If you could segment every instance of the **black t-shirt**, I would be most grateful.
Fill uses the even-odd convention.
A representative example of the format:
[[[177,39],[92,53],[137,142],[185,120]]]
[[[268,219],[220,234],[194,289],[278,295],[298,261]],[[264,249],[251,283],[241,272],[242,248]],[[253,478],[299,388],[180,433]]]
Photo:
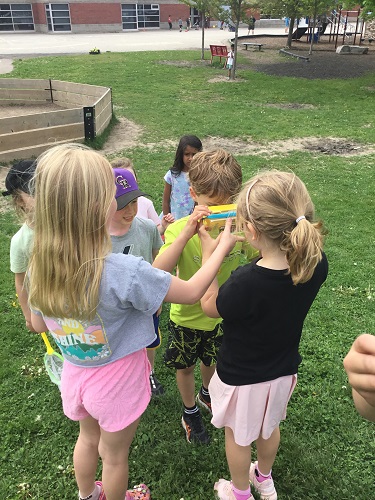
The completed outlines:
[[[326,279],[328,271],[328,263],[324,253],[322,260],[318,265],[312,277],[307,283],[294,285],[290,275],[284,270],[272,270],[256,265],[259,258],[233,272],[230,278],[220,288],[216,303],[217,309],[223,320],[224,338],[217,358],[217,371],[220,378],[226,384],[235,386],[253,384],[276,379],[276,378],[297,373],[301,358],[298,351],[304,320],[322,284]]]

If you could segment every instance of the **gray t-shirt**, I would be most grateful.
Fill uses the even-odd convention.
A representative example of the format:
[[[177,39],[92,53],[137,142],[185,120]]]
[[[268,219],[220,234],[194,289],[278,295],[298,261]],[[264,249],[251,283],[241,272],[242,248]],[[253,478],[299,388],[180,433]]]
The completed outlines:
[[[139,257],[112,253],[106,258],[100,286],[99,304],[94,320],[88,321],[42,317],[66,360],[75,365],[86,367],[97,367],[111,363],[143,348],[152,343],[155,337],[153,322],[153,315],[161,305],[169,289],[171,281],[171,275],[167,272],[156,269]]]
[[[128,232],[122,236],[115,236],[111,235],[112,247],[112,252],[117,253],[130,254],[135,256],[142,257],[149,263],[153,263],[152,251],[160,249],[163,243],[158,230],[153,221],[139,217],[135,217]]]

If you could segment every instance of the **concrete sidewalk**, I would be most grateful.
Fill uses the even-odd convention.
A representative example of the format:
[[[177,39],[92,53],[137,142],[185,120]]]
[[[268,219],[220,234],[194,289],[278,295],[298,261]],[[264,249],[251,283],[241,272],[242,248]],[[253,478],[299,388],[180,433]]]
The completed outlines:
[[[0,40],[0,58],[6,59],[24,56],[56,55],[60,54],[87,54],[91,48],[97,47],[103,52],[109,51],[114,52],[126,52],[172,50],[200,49],[202,44],[202,31],[191,29],[189,32],[174,30],[159,30],[132,32],[114,33],[76,34],[57,33],[51,34],[29,33],[1,33]],[[216,28],[205,29],[205,48],[209,48],[210,44],[228,45],[230,38],[234,38],[234,33]],[[285,35],[283,28],[260,28],[255,30],[255,35]],[[248,30],[243,28],[239,30],[239,36],[246,36]]]

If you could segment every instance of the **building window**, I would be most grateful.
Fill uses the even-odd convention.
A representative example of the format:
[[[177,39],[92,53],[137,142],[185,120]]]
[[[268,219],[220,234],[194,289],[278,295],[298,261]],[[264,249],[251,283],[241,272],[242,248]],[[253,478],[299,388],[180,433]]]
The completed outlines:
[[[34,31],[34,23],[31,4],[0,4],[0,31]]]
[[[71,22],[70,17],[69,4],[47,4],[45,5],[48,30],[51,31],[71,31]]]
[[[160,19],[159,4],[122,4],[122,25],[124,30],[134,30],[148,28],[160,28]]]

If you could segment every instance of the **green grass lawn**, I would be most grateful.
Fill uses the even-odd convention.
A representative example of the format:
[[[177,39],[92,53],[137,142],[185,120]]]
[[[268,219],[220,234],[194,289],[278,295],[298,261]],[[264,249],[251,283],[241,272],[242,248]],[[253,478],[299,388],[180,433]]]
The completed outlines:
[[[275,463],[273,473],[280,500],[341,499],[370,500],[374,498],[375,444],[374,425],[360,418],[354,408],[342,360],[355,337],[364,331],[375,332],[374,207],[375,155],[340,157],[300,151],[275,155],[237,155],[246,179],[261,168],[293,169],[304,181],[327,228],[326,251],[330,265],[329,276],[307,318],[301,344],[302,361],[298,384],[288,409],[288,418],[281,426],[281,447]],[[352,80],[313,80],[273,77],[252,71],[251,67],[237,72],[243,83],[207,83],[224,71],[199,61],[200,51],[183,52],[104,54],[94,58],[87,56],[49,57],[17,61],[11,78],[48,78],[112,86],[116,116],[131,119],[144,128],[142,143],[154,143],[152,147],[139,147],[123,152],[134,160],[142,190],[152,195],[156,209],[160,210],[164,174],[171,165],[179,137],[187,133],[197,134],[204,141],[207,136],[247,139],[263,142],[310,137],[335,137],[375,146],[374,73]],[[3,345],[0,369],[1,497],[7,499],[76,499],[77,493],[72,466],[72,453],[79,426],[63,416],[58,389],[50,383],[43,369],[44,344],[39,336],[26,332],[21,310],[13,305],[15,299],[13,281],[8,262],[10,239],[18,227],[12,211],[2,205],[0,263],[1,268],[0,297]],[[162,347],[157,354],[156,372],[166,388],[166,396],[152,402],[143,417],[130,453],[130,483],[146,482],[152,489],[154,500],[206,500],[213,498],[213,483],[220,477],[228,477],[222,431],[212,427],[205,418],[212,440],[209,446],[191,446],[186,441],[180,424],[181,405],[173,373],[162,365]],[[280,109],[269,104],[309,103],[313,109]],[[166,305],[162,317],[162,329],[165,337],[168,309]],[[190,61],[190,68],[174,63],[180,61]]]

